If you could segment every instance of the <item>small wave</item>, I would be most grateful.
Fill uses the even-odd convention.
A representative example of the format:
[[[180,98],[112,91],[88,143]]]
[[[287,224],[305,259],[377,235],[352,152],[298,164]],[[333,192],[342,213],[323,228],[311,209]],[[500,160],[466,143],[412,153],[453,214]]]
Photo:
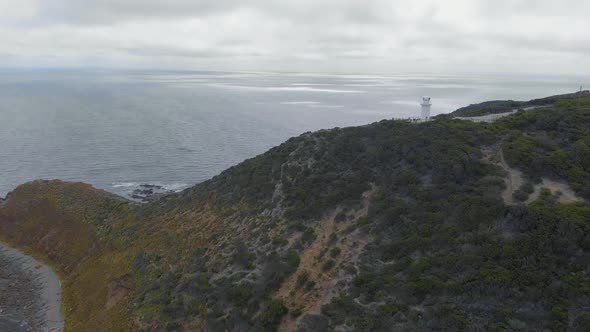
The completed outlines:
[[[315,105],[320,104],[320,102],[314,101],[285,101],[287,102],[282,102],[279,104],[286,105]]]
[[[368,91],[358,90],[337,89],[323,88],[315,88],[311,86],[282,86],[270,87],[252,86],[234,85],[222,83],[218,83],[214,84],[207,84],[208,86],[226,88],[232,89],[249,90],[254,90],[272,92],[280,91],[289,92],[306,92],[329,93],[353,94],[358,93],[365,93]]]
[[[329,86],[333,84],[323,83],[292,83],[289,85],[296,86]]]
[[[173,191],[177,192],[187,188],[190,185],[183,183],[173,183],[171,184],[165,184],[161,185],[162,187],[163,188],[168,191]]]
[[[313,92],[334,93],[364,93],[367,91],[355,90],[334,89],[320,88],[315,88],[307,86],[295,86],[293,87],[271,87],[263,88],[267,91],[278,91],[301,92]]]
[[[120,182],[118,183],[114,183],[111,185],[115,188],[123,188],[134,187],[139,186],[139,183],[131,182]]]
[[[111,184],[115,188],[126,188],[146,186],[158,186],[166,190],[177,190],[187,188],[190,184],[182,183],[172,183],[152,182],[119,182]]]
[[[342,108],[345,106],[341,105],[337,105],[323,104],[315,104],[313,105],[309,105],[309,107],[316,108]]]

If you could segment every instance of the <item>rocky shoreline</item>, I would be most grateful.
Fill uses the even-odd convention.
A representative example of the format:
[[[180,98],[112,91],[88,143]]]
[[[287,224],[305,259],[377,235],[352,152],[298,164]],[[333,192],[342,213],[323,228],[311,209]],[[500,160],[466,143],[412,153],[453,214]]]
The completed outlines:
[[[164,186],[152,184],[140,184],[138,189],[133,190],[133,191],[129,196],[134,200],[143,202],[147,202],[163,195],[172,193],[176,192],[172,190],[167,190]]]
[[[64,330],[64,323],[60,308],[61,302],[61,285],[57,276],[51,268],[29,256],[0,242],[0,331],[12,331],[17,332],[26,331],[55,332]]]

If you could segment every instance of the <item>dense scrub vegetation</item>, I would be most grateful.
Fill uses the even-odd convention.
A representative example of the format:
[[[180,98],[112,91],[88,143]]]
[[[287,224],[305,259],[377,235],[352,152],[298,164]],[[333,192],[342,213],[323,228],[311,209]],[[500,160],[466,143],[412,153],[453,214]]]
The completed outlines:
[[[467,106],[461,108],[452,113],[453,116],[480,116],[488,114],[502,113],[507,112],[524,107],[528,104],[526,102],[509,100],[499,100],[497,101],[487,101],[482,103],[474,104]]]
[[[66,315],[69,330],[126,330],[131,329],[273,331],[295,320],[301,331],[319,329],[366,331],[415,330],[590,330],[590,207],[586,202],[558,204],[556,194],[545,189],[533,203],[507,206],[502,200],[505,172],[483,158],[482,149],[503,150],[509,165],[522,170],[527,181],[519,190],[528,195],[532,185],[545,177],[567,182],[579,196],[590,200],[590,98],[584,99],[579,107],[571,100],[561,98],[551,107],[521,112],[493,123],[476,123],[446,118],[420,124],[397,121],[383,121],[365,126],[306,133],[186,191],[141,206],[82,185],[57,182],[36,182],[19,187],[0,206],[0,232],[6,241],[44,253],[63,272],[66,288]],[[329,294],[313,314],[289,292],[281,291],[291,278],[298,292]],[[109,307],[113,288],[128,290],[126,298]],[[309,261],[309,252],[318,249],[322,249]],[[327,227],[326,220],[333,220],[335,226]],[[328,275],[333,282],[322,282]]]
[[[590,91],[586,90],[579,93],[575,93],[551,96],[549,97],[534,99],[526,102],[524,101],[502,100],[492,101],[487,101],[482,103],[474,104],[461,108],[448,115],[443,115],[439,117],[451,117],[455,116],[466,117],[480,116],[488,114],[503,113],[522,108],[542,106],[552,105],[559,102],[575,100],[580,97],[584,98],[590,96]]]
[[[586,198],[590,200],[590,188],[588,184],[590,180],[590,131],[588,127],[590,116],[588,112],[574,112],[576,101],[572,100],[563,100],[556,103],[556,108],[538,112],[522,112],[516,116],[504,119],[499,123],[512,129],[507,135],[505,145],[505,154],[511,164],[521,169],[532,179],[537,182],[543,175],[566,180],[576,192]],[[581,109],[587,109],[590,105],[590,98],[581,99]]]

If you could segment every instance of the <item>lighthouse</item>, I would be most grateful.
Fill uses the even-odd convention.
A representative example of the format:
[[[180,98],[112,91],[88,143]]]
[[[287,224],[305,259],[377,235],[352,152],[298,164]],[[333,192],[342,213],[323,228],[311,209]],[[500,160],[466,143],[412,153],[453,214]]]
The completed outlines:
[[[430,99],[431,101],[431,97],[427,96],[423,96],[422,98],[421,107],[421,120],[424,121],[428,121],[430,118],[430,114],[431,104]]]

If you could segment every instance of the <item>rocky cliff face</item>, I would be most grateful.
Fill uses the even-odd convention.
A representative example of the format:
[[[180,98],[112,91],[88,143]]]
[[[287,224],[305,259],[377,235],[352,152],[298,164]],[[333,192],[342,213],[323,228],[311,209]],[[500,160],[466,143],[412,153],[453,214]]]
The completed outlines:
[[[346,331],[470,329],[581,329],[590,326],[590,310],[588,301],[590,232],[590,133],[590,100],[586,99],[579,108],[567,101],[485,124],[445,119],[419,124],[387,120],[367,126],[307,133],[229,169],[214,178],[178,194],[171,194],[146,204],[133,203],[82,184],[38,181],[18,187],[0,207],[0,234],[11,242],[31,247],[62,269],[65,287],[66,325],[71,330],[236,330],[240,331],[287,330],[313,331],[331,329]],[[526,182],[537,188],[545,178],[567,184],[582,201],[561,205],[557,191],[539,189],[531,204],[504,204],[506,170],[488,159],[488,152],[501,149],[511,169],[518,169]]]

